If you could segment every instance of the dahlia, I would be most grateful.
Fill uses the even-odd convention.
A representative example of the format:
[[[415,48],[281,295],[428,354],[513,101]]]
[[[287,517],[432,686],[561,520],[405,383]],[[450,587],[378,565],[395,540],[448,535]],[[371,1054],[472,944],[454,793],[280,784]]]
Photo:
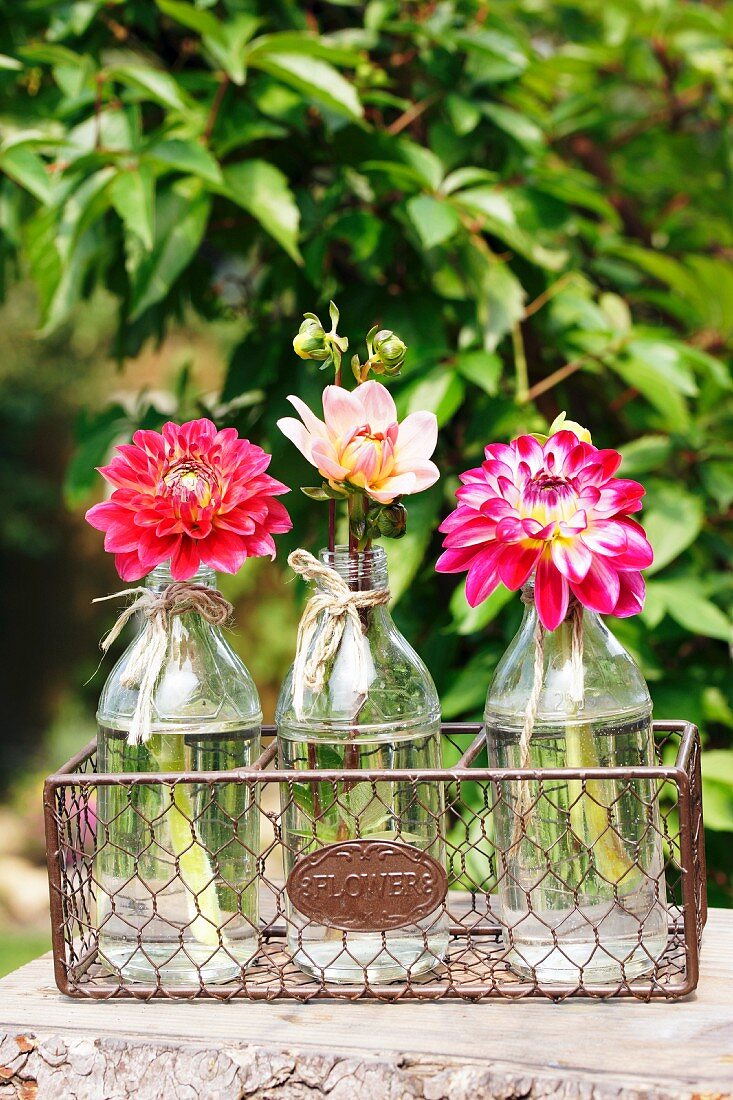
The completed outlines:
[[[115,553],[115,563],[122,580],[135,581],[169,558],[174,580],[188,580],[202,564],[223,572],[236,573],[247,557],[276,554],[272,535],[288,531],[293,526],[285,507],[273,498],[290,490],[265,472],[272,457],[229,427],[219,431],[209,419],[199,419],[180,425],[168,422],[160,433],[150,430],[137,430],[130,445],[118,446],[118,455],[98,471],[114,488],[110,499],[91,508],[85,517],[92,526],[105,532],[105,550]]]
[[[416,493],[430,487],[439,479],[439,469],[430,459],[437,442],[437,421],[434,414],[426,411],[413,412],[398,424],[395,403],[388,390],[378,382],[369,379],[350,392],[338,386],[326,386],[323,396],[324,422],[314,415],[305,403],[294,395],[288,398],[301,416],[303,423],[289,416],[278,421],[279,428],[332,485],[347,483],[361,490],[378,503],[389,504],[398,496]]]
[[[622,458],[615,450],[601,450],[566,429],[553,433],[544,445],[531,435],[521,436],[507,445],[493,444],[485,448],[486,462],[461,475],[462,487],[457,490],[458,505],[439,528],[446,536],[436,570],[449,573],[467,570],[466,597],[472,607],[482,602],[501,583],[511,590],[517,590],[535,573],[535,601],[541,623],[552,631],[565,619],[571,592],[587,609],[624,618],[642,610],[646,588],[640,570],[650,565],[654,554],[641,526],[630,515],[639,511],[645,490],[638,482],[614,477]]]

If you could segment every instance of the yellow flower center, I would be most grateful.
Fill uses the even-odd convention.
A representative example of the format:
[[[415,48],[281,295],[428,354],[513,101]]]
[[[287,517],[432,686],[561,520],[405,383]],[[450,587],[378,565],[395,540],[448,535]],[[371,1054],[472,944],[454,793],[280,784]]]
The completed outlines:
[[[213,474],[190,460],[186,460],[175,465],[164,475],[163,480],[171,495],[182,501],[188,502],[193,499],[202,507],[206,507],[210,503],[213,491]]]

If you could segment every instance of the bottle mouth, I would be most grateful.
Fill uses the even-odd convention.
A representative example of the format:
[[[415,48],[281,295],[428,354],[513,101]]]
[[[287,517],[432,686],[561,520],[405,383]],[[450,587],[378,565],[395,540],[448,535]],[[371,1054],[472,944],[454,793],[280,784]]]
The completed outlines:
[[[380,546],[361,551],[351,551],[347,545],[337,545],[333,551],[324,548],[320,552],[321,561],[333,569],[354,591],[366,591],[387,588],[387,558],[384,549]]]
[[[167,561],[156,566],[145,578],[146,586],[155,589],[162,589],[175,582],[171,572],[171,562]],[[214,569],[202,565],[192,577],[188,578],[188,583],[203,585],[210,587],[216,587],[216,573]]]

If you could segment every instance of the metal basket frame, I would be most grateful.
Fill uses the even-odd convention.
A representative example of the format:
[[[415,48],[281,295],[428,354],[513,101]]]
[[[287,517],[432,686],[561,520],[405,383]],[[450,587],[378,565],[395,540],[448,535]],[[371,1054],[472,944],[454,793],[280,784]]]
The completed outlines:
[[[595,998],[623,996],[645,1001],[654,999],[677,1000],[691,994],[698,984],[700,943],[707,914],[699,736],[695,725],[680,721],[654,723],[657,741],[679,741],[674,764],[615,768],[495,769],[474,765],[485,744],[484,728],[477,724],[443,724],[446,737],[473,736],[454,768],[421,771],[362,769],[284,771],[272,767],[276,752],[274,740],[251,767],[220,772],[173,772],[102,774],[94,771],[96,738],[44,782],[44,808],[55,980],[60,991],[70,997],[100,999],[123,997],[145,1000],[207,998],[226,1001],[239,997],[254,999],[376,999],[381,1001],[459,999],[475,1002],[494,996],[513,1000],[536,995],[557,1001],[576,995]],[[85,842],[79,826],[96,789],[104,786],[179,785],[249,784],[260,813],[275,827],[268,853],[283,843],[277,813],[264,811],[258,792],[274,784],[291,790],[295,777],[298,783],[441,783],[446,789],[446,805],[460,801],[461,784],[468,781],[489,787],[506,781],[542,784],[553,781],[586,783],[593,780],[650,781],[658,799],[663,791],[670,807],[662,816],[664,837],[670,851],[666,863],[667,885],[675,903],[669,906],[669,941],[664,955],[651,973],[639,978],[603,984],[584,983],[581,969],[578,980],[561,985],[516,977],[502,961],[501,918],[487,893],[478,890],[460,895],[449,889],[444,905],[450,921],[450,947],[447,961],[428,976],[380,984],[340,985],[308,977],[297,969],[287,951],[284,921],[284,883],[274,884],[265,876],[263,852],[258,853],[258,880],[275,911],[260,920],[258,941],[264,963],[225,985],[208,984],[200,977],[198,987],[167,987],[160,979],[150,986],[101,974],[96,960],[93,861],[98,838]],[[274,727],[265,727],[262,734],[274,734]]]

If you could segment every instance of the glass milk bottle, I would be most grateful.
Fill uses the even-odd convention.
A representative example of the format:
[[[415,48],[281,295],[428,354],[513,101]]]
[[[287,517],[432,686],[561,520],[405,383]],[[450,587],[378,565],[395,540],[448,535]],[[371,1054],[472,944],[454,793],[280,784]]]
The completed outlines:
[[[582,780],[553,778],[537,782],[502,781],[496,784],[498,800],[493,815],[504,940],[510,965],[521,974],[546,983],[617,983],[651,971],[667,942],[666,894],[656,781],[607,778]],[[523,588],[524,617],[519,630],[499,664],[488,692],[485,717],[490,765],[499,768],[628,768],[654,765],[650,694],[639,669],[599,616],[572,600],[565,620],[552,633],[539,626],[531,582]]]
[[[98,787],[97,853],[95,867],[99,959],[108,970],[124,979],[165,986],[223,982],[239,976],[242,965],[253,959],[257,948],[258,896],[256,867],[259,833],[258,812],[247,784],[222,783],[143,784]],[[225,771],[251,765],[260,753],[261,707],[252,678],[219,629],[195,612],[169,616],[165,655],[152,698],[150,738],[143,744],[128,744],[128,735],[138,699],[138,688],[126,686],[125,677],[135,642],[123,653],[104,686],[98,710],[98,771],[104,773]],[[145,580],[145,588],[160,595],[172,581],[168,565],[157,567]],[[202,567],[189,583],[216,590],[216,574]],[[144,619],[141,630],[151,629]]]
[[[321,560],[344,580],[350,591],[382,596],[382,602],[359,610],[360,637],[349,618],[337,648],[325,665],[322,690],[306,687],[299,698],[292,668],[281,689],[276,714],[280,767],[290,769],[420,770],[441,768],[440,713],[436,690],[426,667],[395,626],[387,607],[387,562],[383,548],[351,552],[344,546],[321,552]],[[293,782],[283,801],[283,837],[287,877],[303,858],[324,851],[327,847],[359,840],[391,842],[413,852],[427,853],[442,875],[445,855],[442,837],[444,802],[441,784],[391,781],[387,775],[375,782],[326,781],[314,784]],[[288,947],[299,968],[323,981],[363,984],[402,979],[433,969],[446,953],[449,925],[439,898],[431,910],[386,931],[379,924],[358,930],[345,928],[340,917],[325,924],[300,912],[288,891],[286,912]],[[320,616],[309,649],[312,654],[329,628],[327,611]],[[392,872],[396,892],[404,881],[386,860],[383,871],[385,880]],[[359,891],[357,874],[347,878],[340,892]]]

